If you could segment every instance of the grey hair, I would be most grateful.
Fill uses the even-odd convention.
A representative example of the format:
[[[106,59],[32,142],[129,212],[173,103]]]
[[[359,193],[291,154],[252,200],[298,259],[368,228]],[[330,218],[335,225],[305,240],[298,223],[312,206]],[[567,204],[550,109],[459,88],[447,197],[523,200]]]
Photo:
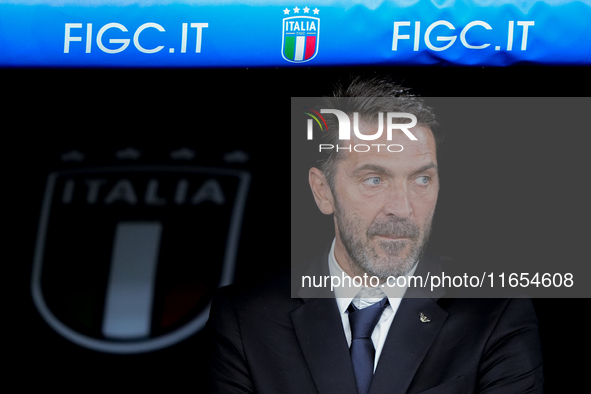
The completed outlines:
[[[436,134],[433,130],[438,124],[433,110],[425,104],[423,99],[412,94],[410,89],[399,85],[389,78],[385,77],[376,77],[369,79],[364,79],[357,77],[347,86],[337,85],[332,97],[324,97],[321,101],[321,109],[338,109],[351,116],[355,112],[359,113],[360,119],[369,123],[377,122],[378,112],[402,112],[411,113],[417,117],[417,124],[430,127],[435,138],[436,144],[440,144],[440,135]],[[318,167],[323,173],[334,194],[334,181],[338,162],[343,156],[335,149],[331,149],[322,153],[318,160]],[[328,131],[321,134],[322,143],[337,145],[339,140],[338,129],[338,121],[335,116],[327,116],[326,120]]]

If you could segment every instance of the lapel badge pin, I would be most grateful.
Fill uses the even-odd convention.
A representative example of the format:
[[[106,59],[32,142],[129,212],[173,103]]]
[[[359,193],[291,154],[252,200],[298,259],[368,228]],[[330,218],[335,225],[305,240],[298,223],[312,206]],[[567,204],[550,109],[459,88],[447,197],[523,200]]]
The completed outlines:
[[[420,321],[424,323],[430,322],[431,320],[425,315],[421,312],[420,315]]]

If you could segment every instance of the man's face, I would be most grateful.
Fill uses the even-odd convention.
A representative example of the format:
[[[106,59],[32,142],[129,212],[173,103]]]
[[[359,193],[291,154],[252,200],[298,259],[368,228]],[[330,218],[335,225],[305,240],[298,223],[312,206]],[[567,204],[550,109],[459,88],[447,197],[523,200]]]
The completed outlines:
[[[375,141],[364,141],[353,137],[351,144],[367,144],[373,148],[368,152],[344,152],[344,156],[337,164],[333,193],[337,239],[335,250],[337,260],[349,274],[358,275],[365,273],[385,280],[389,276],[405,275],[418,260],[427,242],[437,199],[439,187],[435,141],[429,128],[419,125],[410,130],[419,141],[412,141],[400,131],[393,131],[392,141],[386,140],[385,131],[383,138]],[[360,133],[365,134],[374,134],[378,126],[360,122]],[[389,152],[385,147],[391,144],[401,144],[404,148],[402,152]],[[380,147],[379,153],[373,144],[387,144]],[[393,146],[391,150],[400,150]]]

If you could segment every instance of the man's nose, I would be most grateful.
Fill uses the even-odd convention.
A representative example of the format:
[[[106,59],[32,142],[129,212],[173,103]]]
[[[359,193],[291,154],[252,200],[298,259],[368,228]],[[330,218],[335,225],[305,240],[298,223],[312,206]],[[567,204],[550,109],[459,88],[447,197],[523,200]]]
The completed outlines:
[[[391,186],[385,196],[386,200],[384,206],[384,214],[387,216],[393,215],[401,219],[405,219],[411,216],[412,212],[412,206],[410,200],[409,191],[406,185],[401,183]]]

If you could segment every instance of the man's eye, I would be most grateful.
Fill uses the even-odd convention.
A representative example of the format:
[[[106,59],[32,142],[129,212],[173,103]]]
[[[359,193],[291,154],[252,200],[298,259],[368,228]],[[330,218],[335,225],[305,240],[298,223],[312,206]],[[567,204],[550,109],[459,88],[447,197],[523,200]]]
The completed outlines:
[[[370,185],[378,185],[382,183],[382,182],[381,178],[377,177],[372,177],[365,180],[364,183]]]
[[[415,179],[415,183],[416,183],[421,186],[425,186],[429,184],[430,178],[429,176],[421,176]]]

